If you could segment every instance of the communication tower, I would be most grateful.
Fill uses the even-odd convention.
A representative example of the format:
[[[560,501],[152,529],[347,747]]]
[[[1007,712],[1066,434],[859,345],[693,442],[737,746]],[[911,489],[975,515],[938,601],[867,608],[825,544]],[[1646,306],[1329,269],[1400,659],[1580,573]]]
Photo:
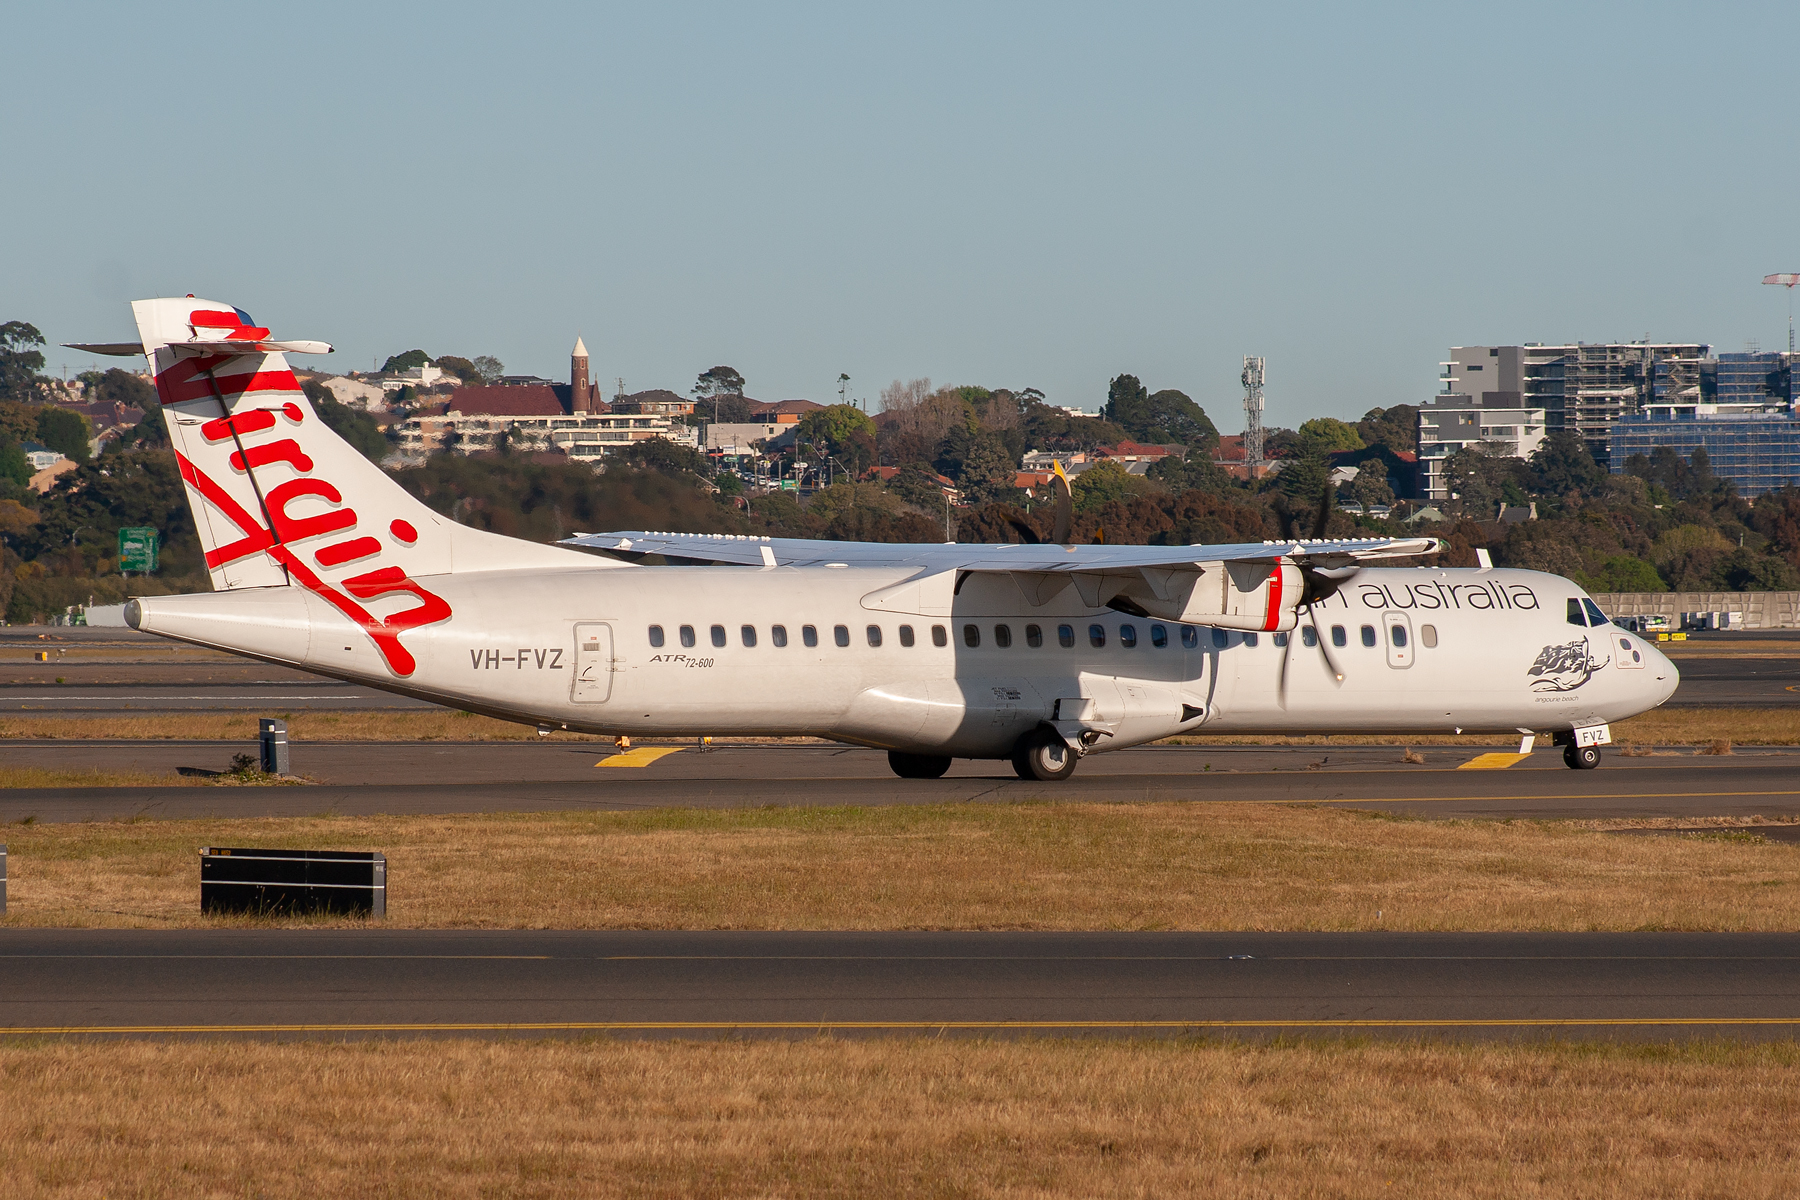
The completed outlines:
[[[1256,466],[1262,463],[1264,456],[1264,433],[1263,422],[1264,396],[1264,358],[1245,356],[1241,380],[1245,390],[1244,406],[1245,420],[1243,442],[1247,476],[1253,480],[1256,476]]]

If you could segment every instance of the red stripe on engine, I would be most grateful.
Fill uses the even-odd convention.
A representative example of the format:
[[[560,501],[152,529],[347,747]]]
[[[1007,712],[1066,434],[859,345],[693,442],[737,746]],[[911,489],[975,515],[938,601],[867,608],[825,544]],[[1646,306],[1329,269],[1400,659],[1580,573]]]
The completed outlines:
[[[1269,603],[1263,631],[1274,631],[1279,627],[1281,615],[1281,602],[1283,591],[1283,575],[1281,563],[1277,563],[1272,570],[1269,583]]]

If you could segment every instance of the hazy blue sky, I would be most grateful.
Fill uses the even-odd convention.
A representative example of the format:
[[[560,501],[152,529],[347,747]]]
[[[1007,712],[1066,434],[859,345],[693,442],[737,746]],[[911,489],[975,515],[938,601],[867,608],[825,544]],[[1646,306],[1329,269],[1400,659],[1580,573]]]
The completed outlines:
[[[344,370],[400,350],[499,356],[512,370],[566,377],[568,345],[583,334],[601,381],[686,390],[713,363],[737,366],[757,398],[832,398],[840,370],[870,399],[894,377],[1043,389],[1053,402],[1096,406],[1119,371],[1194,395],[1227,431],[1240,428],[1240,357],[1267,355],[1271,424],[1425,398],[1449,344],[1643,338],[1785,345],[1785,299],[1760,276],[1800,268],[1792,5],[827,5],[364,4],[284,6],[72,3],[11,8],[0,107],[7,115],[0,318],[32,320],[54,342],[129,336],[128,299],[189,292],[242,306],[281,336],[329,339]],[[53,349],[51,366],[86,367],[87,357]]]

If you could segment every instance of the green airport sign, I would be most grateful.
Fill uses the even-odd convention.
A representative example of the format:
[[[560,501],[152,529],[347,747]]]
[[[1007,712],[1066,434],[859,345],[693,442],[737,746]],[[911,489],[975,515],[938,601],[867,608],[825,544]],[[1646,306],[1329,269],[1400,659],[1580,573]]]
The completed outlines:
[[[147,573],[155,571],[158,565],[159,535],[155,528],[145,527],[122,527],[118,532],[118,560],[121,571]]]

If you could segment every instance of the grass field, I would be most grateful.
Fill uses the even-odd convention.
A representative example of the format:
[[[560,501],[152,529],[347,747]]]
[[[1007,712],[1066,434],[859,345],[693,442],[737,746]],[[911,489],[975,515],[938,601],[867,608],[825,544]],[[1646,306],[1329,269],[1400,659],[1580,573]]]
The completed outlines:
[[[287,719],[290,742],[539,740],[535,727],[446,710],[412,712],[301,712],[267,714]],[[1660,709],[1612,726],[1617,744],[1700,746],[1724,739],[1738,745],[1800,745],[1800,707],[1789,709],[1706,708],[1702,709]],[[196,712],[177,715],[150,715],[100,719],[9,715],[0,719],[0,739],[101,739],[236,740],[252,743],[256,740],[258,714]],[[1197,735],[1169,739],[1171,744],[1218,745],[1357,744],[1498,746],[1517,743],[1517,733],[1504,734],[1308,737]],[[546,736],[555,740],[601,741],[600,736],[556,731]],[[819,739],[774,739],[798,743]]]
[[[819,1041],[651,1044],[430,1041],[292,1045],[228,1042],[0,1046],[0,1192],[9,1197],[389,1197],[994,1196],[1667,1197],[1788,1197],[1800,1168],[1800,1048],[1792,1044],[1647,1048],[1145,1042]]]
[[[16,825],[4,829],[11,864],[6,925],[171,927],[214,924],[197,913],[198,848],[204,844],[381,850],[389,858],[388,926],[413,927],[737,929],[1764,930],[1800,928],[1800,847],[1762,841],[1751,828],[1719,823],[1730,836],[1624,837],[1569,823],[1411,821],[1336,809],[1281,805],[1034,803],[413,817],[363,817]]]

